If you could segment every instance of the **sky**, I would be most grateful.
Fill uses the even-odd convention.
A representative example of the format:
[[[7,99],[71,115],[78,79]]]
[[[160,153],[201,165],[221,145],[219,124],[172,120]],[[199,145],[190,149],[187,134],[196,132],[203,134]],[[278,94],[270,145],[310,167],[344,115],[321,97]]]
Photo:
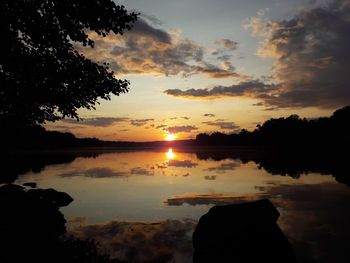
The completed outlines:
[[[218,131],[228,133],[236,133],[243,129],[253,130],[256,126],[270,118],[284,117],[294,114],[307,118],[313,118],[331,115],[334,110],[350,104],[349,76],[350,60],[350,0],[215,0],[120,0],[115,3],[124,5],[128,10],[140,12],[140,16],[133,29],[120,36],[111,34],[102,39],[92,32],[87,33],[96,42],[93,48],[76,45],[76,49],[90,59],[99,63],[107,62],[117,78],[130,80],[130,89],[128,93],[115,96],[109,101],[100,100],[95,110],[79,110],[81,121],[67,119],[45,125],[49,130],[69,131],[79,137],[95,137],[105,140],[144,141],[165,140],[170,134],[177,139],[195,138],[197,133]]]

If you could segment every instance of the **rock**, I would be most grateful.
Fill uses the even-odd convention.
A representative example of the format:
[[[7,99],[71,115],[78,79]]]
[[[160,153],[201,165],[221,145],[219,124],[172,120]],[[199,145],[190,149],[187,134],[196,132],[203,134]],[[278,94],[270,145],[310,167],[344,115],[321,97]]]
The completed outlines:
[[[197,263],[222,262],[250,262],[289,263],[296,262],[295,256],[291,245],[286,237],[276,223],[279,216],[279,213],[269,200],[263,199],[258,201],[246,203],[212,207],[209,212],[201,217],[197,226],[193,234],[193,241],[194,251],[193,262]]]
[[[27,186],[32,188],[36,188],[37,187],[37,183],[33,182],[26,182],[28,183],[23,183],[23,186]]]
[[[37,262],[45,261],[50,262],[54,262],[50,259],[50,254],[54,254],[60,244],[60,238],[66,233],[66,229],[65,225],[66,221],[63,215],[59,210],[59,207],[69,204],[73,199],[68,194],[56,191],[52,189],[32,189],[27,191],[24,187],[18,185],[11,184],[0,186],[0,208],[1,212],[0,221],[0,249],[3,253],[0,253],[0,262],[34,262],[27,258],[33,259]]]

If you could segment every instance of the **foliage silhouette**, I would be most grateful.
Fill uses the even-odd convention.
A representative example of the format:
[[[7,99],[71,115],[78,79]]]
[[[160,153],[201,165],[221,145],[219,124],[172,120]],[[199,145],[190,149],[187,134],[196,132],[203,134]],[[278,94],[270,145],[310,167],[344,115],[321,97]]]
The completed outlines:
[[[292,115],[286,118],[271,119],[258,126],[255,130],[251,132],[243,129],[239,134],[227,134],[216,132],[209,134],[198,134],[196,138],[196,144],[200,146],[247,146],[278,149],[305,148],[311,147],[320,148],[329,148],[348,145],[350,144],[350,105],[334,112],[332,116],[328,118],[321,118],[308,120],[304,118],[302,119],[297,115]]]
[[[124,30],[130,30],[138,15],[134,12],[128,13],[124,6],[118,6],[111,0],[15,0],[2,0],[0,4],[0,20],[2,37],[0,53],[0,121],[8,126],[41,124],[47,121],[53,121],[66,117],[78,118],[77,110],[81,108],[92,109],[99,99],[110,100],[110,93],[117,95],[128,91],[129,81],[114,79],[114,73],[109,69],[107,64],[98,64],[86,58],[74,48],[74,44],[88,45],[93,49],[94,41],[87,35],[90,30],[103,37],[111,32],[122,35]]]

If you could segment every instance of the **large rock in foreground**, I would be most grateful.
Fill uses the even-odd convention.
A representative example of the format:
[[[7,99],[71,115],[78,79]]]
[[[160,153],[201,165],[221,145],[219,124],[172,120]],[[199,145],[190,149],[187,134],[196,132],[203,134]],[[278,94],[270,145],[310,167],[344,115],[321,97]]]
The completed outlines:
[[[296,262],[295,256],[291,245],[286,237],[276,223],[279,216],[279,213],[269,200],[264,199],[258,201],[240,204],[236,204],[223,206],[216,206],[210,209],[209,212],[201,217],[193,235],[193,239],[194,253],[193,262],[197,263],[222,262],[233,262],[237,263],[244,262],[250,262],[289,263]]]

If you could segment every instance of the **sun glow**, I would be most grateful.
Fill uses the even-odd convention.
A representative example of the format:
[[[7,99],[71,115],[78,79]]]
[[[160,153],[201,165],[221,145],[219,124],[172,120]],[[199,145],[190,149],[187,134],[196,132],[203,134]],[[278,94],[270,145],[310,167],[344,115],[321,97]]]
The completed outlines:
[[[165,140],[167,141],[171,141],[175,140],[176,136],[174,134],[170,134],[170,133],[166,135]]]
[[[175,154],[172,149],[173,148],[169,148],[167,152],[166,151],[166,155],[167,159],[174,159],[175,158]]]

